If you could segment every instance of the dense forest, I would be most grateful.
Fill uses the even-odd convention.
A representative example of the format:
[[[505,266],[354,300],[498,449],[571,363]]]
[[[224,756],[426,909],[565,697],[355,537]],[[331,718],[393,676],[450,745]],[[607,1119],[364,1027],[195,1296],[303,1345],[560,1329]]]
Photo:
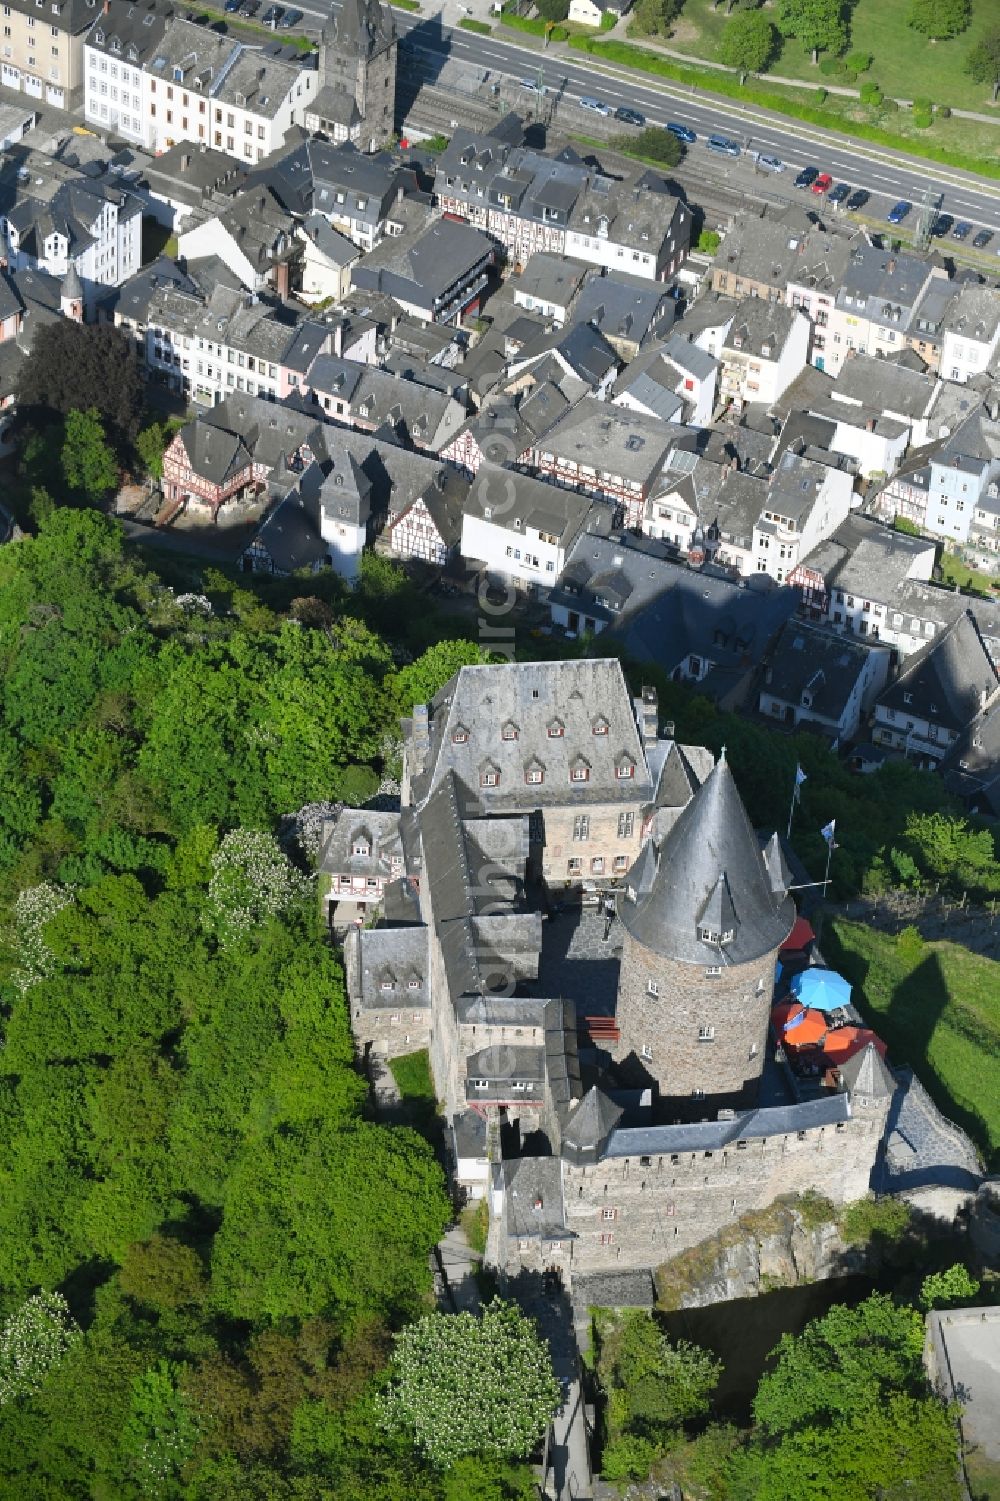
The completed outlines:
[[[0,557],[0,749],[6,793],[0,804],[0,876],[5,924],[0,1127],[0,1496],[116,1497],[495,1498],[520,1495],[526,1470],[484,1460],[439,1473],[377,1421],[374,1404],[395,1329],[428,1304],[428,1251],[451,1216],[442,1171],[422,1136],[370,1120],[365,1083],[354,1066],[340,967],[318,930],[315,886],[300,852],[273,837],[280,817],[311,801],[372,793],[379,748],[402,700],[434,689],[474,647],[438,646],[402,669],[359,613],[313,624],[277,615],[234,590],[180,597],[125,554],[117,527],[91,511],[61,511]],[[40,1288],[67,1301],[50,1307],[33,1296]]]

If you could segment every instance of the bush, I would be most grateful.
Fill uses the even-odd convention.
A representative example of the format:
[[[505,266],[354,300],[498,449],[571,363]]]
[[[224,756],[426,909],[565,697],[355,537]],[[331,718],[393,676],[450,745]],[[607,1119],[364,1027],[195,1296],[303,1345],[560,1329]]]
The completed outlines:
[[[816,93],[819,104],[824,104],[828,97],[828,89],[821,87],[817,89]]]
[[[941,119],[950,119],[952,115],[952,111],[950,107],[946,105],[936,106],[935,112],[936,116]]]
[[[962,1263],[957,1263],[944,1271],[931,1274],[924,1279],[921,1287],[920,1302],[925,1309],[948,1307],[970,1302],[977,1297],[982,1284],[971,1275]]]
[[[819,70],[825,77],[834,78],[840,75],[842,71],[842,65],[840,59],[833,57],[827,57],[822,60],[819,65]]]
[[[477,34],[488,35],[492,34],[492,29],[490,25],[484,22],[468,17],[462,17],[459,23],[460,28]]]
[[[721,237],[719,233],[713,230],[703,229],[699,235],[696,248],[700,252],[713,255],[717,253],[721,243]]]
[[[921,97],[913,101],[912,110],[914,124],[921,128],[927,128],[931,125],[933,116],[933,105],[929,99]]]
[[[550,35],[550,40],[560,42],[567,40],[570,34],[566,27],[556,25],[551,28]]]
[[[461,1212],[461,1222],[471,1249],[477,1255],[481,1256],[485,1254],[489,1227],[489,1212],[487,1199],[483,1197],[467,1205]]]
[[[857,75],[868,71],[872,64],[873,59],[871,54],[859,51],[855,51],[849,54],[843,62],[847,70]]]
[[[884,97],[880,88],[875,82],[870,81],[863,84],[860,91],[861,103],[866,106],[876,108],[881,104]]]
[[[535,8],[542,19],[549,22],[562,22],[568,19],[569,11],[569,0],[535,0]]]
[[[832,1201],[815,1189],[807,1189],[799,1197],[796,1207],[804,1226],[809,1229],[815,1229],[834,1222],[836,1218],[836,1212]]]
[[[647,1478],[655,1461],[659,1456],[658,1446],[644,1438],[630,1434],[625,1434],[606,1445],[602,1460],[601,1473],[604,1479],[610,1481],[643,1480]]]
[[[857,1245],[867,1245],[877,1239],[883,1242],[893,1242],[901,1240],[910,1227],[911,1211],[908,1205],[900,1200],[888,1198],[877,1199],[872,1195],[845,1206],[840,1219],[840,1228],[846,1243]]]
[[[611,11],[605,11],[602,15],[600,25],[602,31],[612,30],[617,23],[618,18],[617,14]]]

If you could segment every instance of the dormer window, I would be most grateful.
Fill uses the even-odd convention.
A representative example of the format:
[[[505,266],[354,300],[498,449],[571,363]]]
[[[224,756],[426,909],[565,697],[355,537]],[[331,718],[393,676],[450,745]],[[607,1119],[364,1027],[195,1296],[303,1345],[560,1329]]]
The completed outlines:
[[[497,787],[500,782],[500,769],[493,762],[487,762],[482,769],[480,773],[480,783],[481,787]]]
[[[517,741],[519,738],[519,728],[513,721],[509,721],[504,724],[501,731],[503,741]]]
[[[394,981],[390,978],[381,980],[380,989],[384,992],[392,992],[394,989]]]
[[[592,733],[596,736],[606,736],[609,732],[609,723],[607,719],[602,716],[598,716],[592,723]]]
[[[411,977],[408,981],[408,990],[416,990],[420,988],[421,982],[419,978],[415,977]]]
[[[581,783],[588,782],[590,777],[590,765],[582,756],[578,756],[571,762],[570,769],[569,778],[572,783]]]
[[[565,726],[562,721],[558,719],[554,719],[547,725],[547,732],[548,738],[563,738]]]
[[[463,725],[457,725],[452,732],[452,744],[464,744],[468,743],[470,737],[468,729]]]
[[[616,765],[616,779],[621,780],[630,780],[634,778],[635,764],[631,757],[627,756],[621,756]]]
[[[365,857],[370,856],[371,850],[371,845],[369,839],[364,835],[356,835],[352,844],[352,856]]]
[[[701,925],[698,929],[698,936],[700,941],[718,946],[723,946],[731,942],[734,937],[734,930],[730,929],[722,931],[715,930]]]
[[[528,763],[525,769],[525,783],[529,785],[541,785],[544,781],[544,769],[541,763],[535,760]]]

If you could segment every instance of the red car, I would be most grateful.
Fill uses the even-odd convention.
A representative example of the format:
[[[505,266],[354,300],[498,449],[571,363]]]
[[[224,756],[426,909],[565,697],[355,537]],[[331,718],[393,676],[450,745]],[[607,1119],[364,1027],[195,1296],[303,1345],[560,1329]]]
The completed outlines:
[[[811,185],[811,191],[815,194],[819,195],[827,193],[832,185],[832,178],[830,174],[826,173],[821,173]]]

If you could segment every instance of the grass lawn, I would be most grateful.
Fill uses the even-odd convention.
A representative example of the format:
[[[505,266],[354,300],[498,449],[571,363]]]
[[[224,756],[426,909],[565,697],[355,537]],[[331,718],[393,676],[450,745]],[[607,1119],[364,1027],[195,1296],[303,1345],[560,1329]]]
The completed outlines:
[[[874,79],[888,95],[897,98],[928,97],[935,103],[996,114],[1000,124],[1000,108],[993,105],[990,88],[973,84],[964,71],[965,56],[996,18],[995,0],[973,0],[973,19],[967,30],[954,40],[933,44],[905,23],[911,0],[859,0],[850,10],[850,31],[847,52],[867,52],[875,59],[864,79]],[[714,12],[710,0],[687,0],[673,28],[669,44],[693,56],[717,60],[719,41],[727,20],[724,3]],[[771,69],[774,73],[815,82],[840,84],[849,81],[838,77],[826,80],[812,62],[810,53],[794,38],[784,39]],[[765,14],[774,8],[765,2]]]
[[[961,589],[973,589],[991,597],[995,587],[995,581],[985,574],[968,566],[961,558],[947,551],[943,551],[941,558],[942,577],[945,582],[958,585]]]
[[[437,1113],[437,1103],[430,1066],[428,1050],[424,1049],[410,1054],[403,1055],[389,1062],[389,1067],[399,1088],[409,1123],[435,1144],[440,1136],[440,1124]]]
[[[1000,1166],[1000,964],[956,944],[932,941],[915,948],[863,925],[837,920],[827,926],[823,940],[828,959],[853,982],[855,1003],[888,1045],[892,1061],[912,1066],[941,1109],[971,1134],[994,1171]]]

